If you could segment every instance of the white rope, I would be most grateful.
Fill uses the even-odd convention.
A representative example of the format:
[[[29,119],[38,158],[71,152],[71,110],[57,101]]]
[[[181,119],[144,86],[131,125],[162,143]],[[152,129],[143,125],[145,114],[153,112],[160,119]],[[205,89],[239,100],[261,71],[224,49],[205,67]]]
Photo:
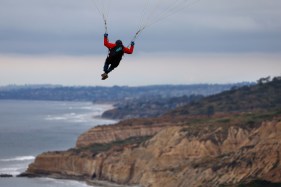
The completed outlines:
[[[164,14],[163,12],[162,16],[159,16],[158,19],[154,19],[153,21],[149,21],[151,22],[145,26],[148,27],[149,27],[162,21],[178,13],[179,12],[183,11],[182,10],[190,7],[194,4],[200,1],[201,0],[195,0],[193,1],[187,1],[182,5],[177,7],[173,7],[175,8],[171,9],[171,11],[168,11]]]
[[[107,21],[109,16],[111,1],[112,0],[92,0],[93,4],[94,2],[95,7],[102,18],[104,23],[105,33],[108,33],[108,25]]]
[[[137,28],[137,31],[134,36],[132,40],[130,40],[134,42],[145,29],[152,26],[153,25],[158,23],[190,6],[201,0],[141,0],[144,1],[144,6],[141,10],[140,16],[139,25]],[[111,5],[111,0],[92,0],[98,12],[101,16],[103,20],[104,24],[105,33],[108,33],[108,23],[107,21],[109,16]]]

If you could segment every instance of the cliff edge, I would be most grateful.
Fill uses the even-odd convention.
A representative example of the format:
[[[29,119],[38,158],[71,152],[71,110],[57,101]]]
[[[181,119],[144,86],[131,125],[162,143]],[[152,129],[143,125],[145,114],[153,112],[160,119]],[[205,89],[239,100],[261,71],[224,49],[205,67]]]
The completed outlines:
[[[105,180],[120,184],[135,185],[146,187],[230,187],[255,185],[258,180],[262,183],[279,183],[275,186],[281,185],[281,97],[281,76],[270,81],[265,78],[266,82],[260,81],[258,85],[243,87],[205,98],[197,102],[180,107],[166,114],[156,118],[129,119],[114,125],[95,127],[81,135],[77,140],[76,147],[67,151],[49,152],[39,155],[22,176],[46,176],[58,178],[67,178],[91,181],[92,180]]]
[[[188,187],[208,186],[213,187],[221,185],[233,185],[250,182],[253,180],[263,180],[281,183],[281,156],[280,152],[281,148],[281,115],[271,120],[253,125],[240,124],[236,125],[233,124],[227,125],[220,123],[214,123],[215,118],[209,119],[210,124],[206,125],[188,125],[162,126],[162,130],[157,133],[152,138],[144,139],[138,142],[126,144],[126,140],[122,143],[117,143],[111,142],[111,146],[106,150],[99,150],[94,146],[100,144],[96,144],[86,147],[79,147],[67,151],[43,153],[37,157],[34,163],[29,166],[26,175],[45,176],[60,178],[68,178],[88,180],[94,179],[111,181],[120,184],[137,184],[147,187]],[[92,128],[90,134],[95,134]],[[96,128],[99,132],[100,127]]]

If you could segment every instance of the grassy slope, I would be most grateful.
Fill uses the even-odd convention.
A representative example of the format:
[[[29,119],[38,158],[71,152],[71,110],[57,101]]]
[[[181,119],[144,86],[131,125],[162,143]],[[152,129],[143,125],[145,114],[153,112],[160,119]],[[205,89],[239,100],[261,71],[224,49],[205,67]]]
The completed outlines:
[[[222,112],[224,113],[235,112],[258,111],[263,111],[277,109],[281,109],[281,80],[275,80],[268,83],[251,86],[245,86],[241,88],[237,89],[233,89],[219,94],[207,97],[202,100],[178,108],[166,114],[171,116],[180,115],[187,115],[189,114],[194,115],[207,114],[211,115],[214,113]]]

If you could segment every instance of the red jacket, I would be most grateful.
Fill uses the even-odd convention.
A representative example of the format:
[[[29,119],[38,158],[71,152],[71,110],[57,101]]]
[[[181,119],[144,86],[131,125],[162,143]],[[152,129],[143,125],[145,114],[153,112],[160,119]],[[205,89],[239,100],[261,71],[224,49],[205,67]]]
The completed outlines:
[[[109,41],[107,37],[104,37],[104,46],[105,46],[109,49],[111,49],[115,47],[116,45],[117,44],[111,43],[109,43]],[[124,53],[128,54],[132,54],[134,50],[134,46],[132,45],[131,44],[130,48],[124,47],[123,49]]]

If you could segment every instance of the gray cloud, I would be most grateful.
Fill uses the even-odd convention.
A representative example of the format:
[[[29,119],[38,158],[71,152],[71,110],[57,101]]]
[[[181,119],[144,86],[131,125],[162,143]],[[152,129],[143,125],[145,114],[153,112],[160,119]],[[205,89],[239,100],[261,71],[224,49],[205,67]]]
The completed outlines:
[[[166,51],[185,52],[219,52],[223,53],[238,52],[281,52],[281,22],[278,20],[281,16],[281,1],[271,0],[238,0],[234,1],[218,0],[206,1],[208,0],[202,0],[178,14],[148,29],[142,34],[137,42],[137,47],[139,51],[148,52],[162,52]],[[99,54],[105,52],[102,42],[103,26],[102,20],[99,16],[91,0],[80,1],[72,0],[5,0],[0,2],[0,53],[45,54],[56,54],[79,55]],[[123,0],[112,6],[109,18],[110,40],[122,39],[129,43],[138,25],[140,19],[140,15],[144,1]],[[169,0],[163,0],[164,3]]]

